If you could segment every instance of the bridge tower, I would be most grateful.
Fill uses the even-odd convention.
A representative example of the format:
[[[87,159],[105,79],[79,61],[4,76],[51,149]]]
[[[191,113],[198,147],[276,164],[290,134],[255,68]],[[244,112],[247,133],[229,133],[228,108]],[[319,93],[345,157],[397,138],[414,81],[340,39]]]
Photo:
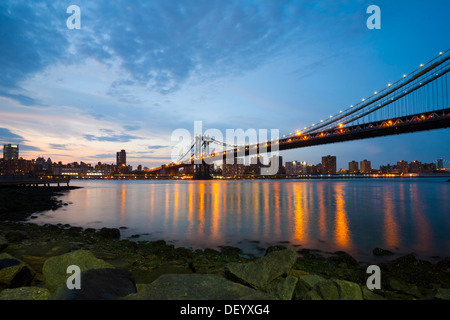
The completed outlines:
[[[195,138],[194,146],[192,155],[194,159],[201,159],[201,163],[196,163],[200,160],[195,160],[194,165],[195,165],[195,169],[194,180],[208,180],[213,178],[210,172],[210,165],[206,163],[203,159],[204,155],[209,155],[209,149],[210,139],[205,136],[197,135]]]

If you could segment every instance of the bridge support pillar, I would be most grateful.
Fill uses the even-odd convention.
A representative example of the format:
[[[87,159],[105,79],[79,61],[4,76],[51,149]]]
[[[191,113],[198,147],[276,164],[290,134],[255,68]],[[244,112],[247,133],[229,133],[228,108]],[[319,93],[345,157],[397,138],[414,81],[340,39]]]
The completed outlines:
[[[200,163],[202,164],[195,164],[195,174],[193,178],[195,180],[207,180],[212,179],[212,176],[210,172],[210,165],[205,163],[205,162]]]

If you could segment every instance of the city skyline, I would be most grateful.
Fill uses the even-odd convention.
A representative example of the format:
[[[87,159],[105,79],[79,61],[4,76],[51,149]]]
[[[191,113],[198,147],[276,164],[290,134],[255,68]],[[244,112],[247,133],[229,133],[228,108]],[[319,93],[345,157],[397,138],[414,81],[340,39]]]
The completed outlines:
[[[279,163],[287,175],[297,172],[297,174],[310,174],[311,168],[321,174],[359,173],[364,174],[379,172],[389,173],[389,171],[398,171],[398,173],[421,172],[431,172],[437,169],[448,169],[450,166],[450,161],[442,158],[436,160],[429,163],[416,159],[410,162],[401,159],[390,163],[385,163],[381,164],[377,167],[372,165],[372,161],[366,159],[357,161],[353,160],[348,162],[347,167],[337,167],[337,157],[332,155],[321,156],[321,162],[308,162],[300,160],[283,160],[283,156],[279,156]],[[73,167],[74,166],[86,167],[98,169],[108,169],[108,175],[112,174],[111,168],[116,166],[118,174],[129,173],[136,171],[145,171],[151,169],[141,164],[136,166],[128,165],[126,159],[126,150],[116,151],[116,163],[109,163],[98,161],[94,164],[81,161],[76,161],[64,163],[61,161],[51,161],[51,157],[46,159],[41,155],[35,159],[25,159],[19,155],[19,145],[13,145],[9,144],[3,146],[3,157],[0,161],[22,160],[42,166],[47,169],[53,165]],[[258,160],[254,161],[237,158],[234,164],[228,164],[227,170],[239,172],[245,167],[254,170],[254,174],[258,174],[261,165],[270,165],[271,158],[278,156],[274,156],[265,161],[258,156]],[[224,164],[219,161],[213,166],[216,168],[224,169]],[[193,173],[193,168],[184,170],[179,173]],[[65,174],[59,170],[57,175]],[[241,169],[237,168],[236,165],[242,165]],[[29,168],[30,163],[24,167]],[[412,165],[414,170],[409,170]],[[259,168],[255,170],[251,168]]]
[[[4,71],[0,77],[0,144],[20,144],[24,158],[33,159],[39,154],[66,162],[114,162],[117,150],[127,149],[127,162],[135,167],[140,164],[150,167],[171,162],[171,133],[178,128],[193,130],[193,121],[202,120],[207,128],[227,129],[276,128],[283,135],[316,122],[384,87],[450,47],[450,40],[435,30],[450,30],[446,13],[450,7],[448,1],[423,2],[411,1],[406,5],[384,1],[378,3],[382,11],[382,26],[380,30],[368,30],[366,25],[368,1],[338,4],[333,1],[272,3],[266,2],[207,2],[188,5],[172,2],[146,4],[138,1],[133,8],[120,0],[113,9],[106,0],[97,2],[79,1],[82,17],[81,30],[69,30],[66,26],[66,3],[37,4],[20,1],[3,1],[0,5],[0,26],[7,31],[1,41],[0,65]],[[342,143],[281,152],[285,161],[300,159],[312,163],[323,155],[332,154],[337,156],[337,167],[346,168],[348,162],[357,158],[371,160],[374,167],[400,160],[431,162],[441,158],[449,159],[449,128],[431,131]]]

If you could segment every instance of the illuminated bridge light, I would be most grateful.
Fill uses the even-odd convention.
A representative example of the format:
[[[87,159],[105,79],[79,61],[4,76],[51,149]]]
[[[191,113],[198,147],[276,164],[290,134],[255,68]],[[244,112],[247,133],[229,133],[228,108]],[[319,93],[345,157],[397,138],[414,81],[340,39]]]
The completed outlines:
[[[324,120],[320,120],[321,123],[325,121]]]
[[[393,84],[389,83],[388,86],[389,87]]]
[[[341,123],[340,125],[339,123],[339,128],[341,128],[345,125]]]
[[[424,65],[425,64],[420,64],[420,67],[423,67]]]
[[[443,53],[444,52],[440,52],[439,55],[442,55]]]
[[[332,118],[334,117],[330,115],[329,117]]]
[[[342,109],[339,113],[343,113]]]
[[[374,93],[375,95],[379,93],[375,91]]]
[[[407,77],[406,73],[404,76],[403,74],[403,78],[406,78]]]
[[[365,100],[363,97],[362,101],[364,102]]]

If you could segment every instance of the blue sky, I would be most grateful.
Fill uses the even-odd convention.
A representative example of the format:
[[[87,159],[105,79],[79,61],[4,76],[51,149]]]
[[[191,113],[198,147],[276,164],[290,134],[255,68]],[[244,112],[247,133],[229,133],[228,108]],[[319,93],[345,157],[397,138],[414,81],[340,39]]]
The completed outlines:
[[[22,157],[29,159],[42,155],[56,161],[115,162],[115,153],[126,148],[128,161],[132,165],[154,166],[170,161],[172,131],[181,128],[193,131],[194,121],[203,121],[204,128],[231,129],[279,129],[282,135],[300,129],[368,96],[450,48],[450,2],[446,0],[420,1],[280,1],[271,0],[251,1],[216,0],[154,1],[121,0],[115,1],[3,1],[0,7],[0,143],[19,143]],[[442,157],[450,160],[450,129],[335,144],[282,152],[284,160],[301,160],[317,164],[323,155],[337,155],[338,168],[347,168],[348,161],[370,159],[375,167],[402,159],[430,162]],[[373,3],[381,8],[381,30],[368,30],[366,8]],[[68,30],[66,8],[73,3],[81,8],[81,29]]]

